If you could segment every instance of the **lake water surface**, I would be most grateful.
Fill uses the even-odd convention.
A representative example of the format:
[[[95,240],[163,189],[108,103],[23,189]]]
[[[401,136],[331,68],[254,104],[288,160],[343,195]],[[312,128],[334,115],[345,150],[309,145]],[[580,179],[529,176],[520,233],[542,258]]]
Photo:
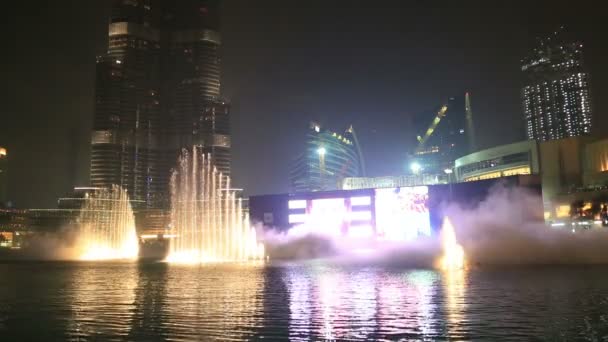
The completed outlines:
[[[54,340],[145,341],[270,340],[408,340],[472,340],[492,341],[496,340],[605,341],[608,337],[608,267],[547,267],[479,269],[445,274],[434,270],[334,265],[321,261],[276,265],[220,265],[186,266],[157,263],[77,263],[55,262],[0,262],[0,341]]]

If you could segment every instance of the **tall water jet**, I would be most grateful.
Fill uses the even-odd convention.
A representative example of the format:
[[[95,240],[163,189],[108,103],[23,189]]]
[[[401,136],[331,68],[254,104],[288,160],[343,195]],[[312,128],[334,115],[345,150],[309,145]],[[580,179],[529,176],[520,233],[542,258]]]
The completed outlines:
[[[178,161],[178,167],[174,170],[171,180],[171,217],[173,230],[176,237],[171,241],[169,255],[167,259],[169,262],[190,263],[258,260],[264,258],[264,246],[257,242],[255,229],[250,226],[248,214],[244,212],[241,198],[237,197],[236,192],[230,188],[230,178],[217,171],[209,157],[202,154],[199,147],[194,146],[191,151],[184,149]]]
[[[127,192],[119,186],[114,185],[110,188],[98,189],[86,196],[79,218],[80,232],[77,241],[79,253],[79,259],[86,260],[129,259],[136,258],[138,253],[138,242],[133,212]]]
[[[441,245],[443,254],[440,260],[440,268],[447,270],[462,269],[465,265],[465,255],[463,247],[458,243],[453,225],[447,216],[445,216],[441,232]]]

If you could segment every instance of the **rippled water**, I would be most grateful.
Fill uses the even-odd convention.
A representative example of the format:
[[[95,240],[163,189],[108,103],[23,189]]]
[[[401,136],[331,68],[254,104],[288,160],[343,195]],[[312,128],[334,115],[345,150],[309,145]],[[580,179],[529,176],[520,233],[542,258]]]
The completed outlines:
[[[601,341],[608,336],[608,267],[512,268],[477,270],[447,274],[429,270],[329,265],[319,261],[287,265],[242,265],[178,266],[161,263],[134,264],[124,263],[0,263],[0,341],[48,340],[124,340],[145,341],[164,340],[183,341],[230,340],[436,340],[580,340]]]

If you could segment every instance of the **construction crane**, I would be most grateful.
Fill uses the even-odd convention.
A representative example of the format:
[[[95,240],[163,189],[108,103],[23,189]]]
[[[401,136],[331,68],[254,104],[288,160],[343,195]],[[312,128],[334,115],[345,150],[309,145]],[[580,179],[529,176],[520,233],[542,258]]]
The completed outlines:
[[[436,117],[433,120],[423,136],[418,136],[417,138],[419,143],[414,153],[417,154],[423,150],[427,141],[433,133],[443,117],[445,117],[448,108],[447,105],[443,105],[437,113]]]
[[[366,175],[366,167],[365,162],[356,133],[354,129],[352,123],[347,131],[347,132],[351,134],[353,139],[353,141],[357,150],[358,158],[359,158],[360,176],[365,177]]]

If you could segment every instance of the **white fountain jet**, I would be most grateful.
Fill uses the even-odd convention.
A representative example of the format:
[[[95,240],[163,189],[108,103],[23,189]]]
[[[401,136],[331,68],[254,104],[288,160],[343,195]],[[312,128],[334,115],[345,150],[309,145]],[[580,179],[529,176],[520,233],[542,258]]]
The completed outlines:
[[[191,151],[184,149],[178,161],[178,166],[174,171],[171,178],[171,219],[175,237],[170,244],[170,251],[166,261],[180,263],[226,262],[256,260],[264,259],[264,246],[257,242],[255,229],[250,226],[248,215],[244,213],[241,198],[237,198],[235,191],[230,189],[230,178],[217,171],[212,164],[210,156],[202,154],[199,147],[194,146]]]
[[[126,191],[116,184],[110,188],[97,190],[85,196],[83,206],[79,217],[80,231],[78,238],[79,259],[86,260],[133,259],[137,257],[139,248],[133,211]]]

